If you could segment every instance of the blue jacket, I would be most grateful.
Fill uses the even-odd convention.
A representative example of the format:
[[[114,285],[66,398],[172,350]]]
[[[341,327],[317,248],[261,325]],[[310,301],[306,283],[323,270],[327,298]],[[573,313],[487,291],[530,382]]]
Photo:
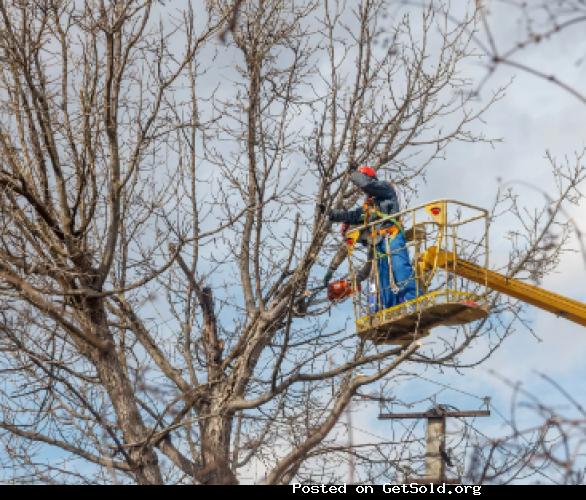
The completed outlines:
[[[396,193],[393,187],[387,182],[373,178],[359,172],[352,172],[350,180],[366,194],[373,198],[375,205],[379,211],[389,215],[398,212],[400,209]],[[330,221],[335,222],[344,222],[353,225],[361,225],[364,221],[364,215],[363,206],[352,210],[343,210],[332,209],[329,214]]]

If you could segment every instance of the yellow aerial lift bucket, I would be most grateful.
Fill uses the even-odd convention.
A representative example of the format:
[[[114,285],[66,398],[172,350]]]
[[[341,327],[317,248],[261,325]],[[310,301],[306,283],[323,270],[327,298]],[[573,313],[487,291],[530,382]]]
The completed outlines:
[[[388,217],[379,218],[368,224],[351,230],[347,233],[348,255],[350,272],[349,279],[352,284],[356,327],[358,334],[379,344],[405,344],[428,334],[430,329],[442,325],[459,325],[484,318],[488,312],[486,298],[487,290],[485,284],[472,283],[468,280],[460,278],[447,260],[429,261],[431,248],[454,255],[463,255],[480,265],[482,269],[488,270],[487,212],[483,209],[456,201],[440,200],[403,211]],[[382,279],[381,254],[376,252],[382,238],[393,239],[399,232],[388,228],[396,228],[402,231],[405,248],[392,250],[386,253],[390,281],[393,282],[394,251],[407,251],[412,265],[412,276],[416,289],[416,298],[386,308],[381,298]],[[367,235],[367,244],[361,246],[357,241],[357,233]],[[366,284],[359,282],[365,279],[365,267],[369,270]],[[395,291],[400,289],[400,284],[395,284]]]
[[[344,282],[347,292],[339,297],[353,296],[356,329],[359,335],[378,344],[407,344],[418,338],[428,335],[430,328],[460,325],[485,318],[488,313],[487,294],[490,289],[501,292],[586,327],[586,304],[489,270],[488,214],[485,209],[454,200],[439,200],[394,214],[377,218],[368,224],[353,228],[345,234],[348,248],[349,276]],[[401,285],[394,282],[393,271],[394,253],[402,252],[411,263],[410,279],[414,283],[416,291],[415,298],[387,307],[381,298],[390,285],[393,292],[400,293]],[[404,236],[393,245],[387,244],[399,235]],[[388,265],[380,264],[385,257]]]

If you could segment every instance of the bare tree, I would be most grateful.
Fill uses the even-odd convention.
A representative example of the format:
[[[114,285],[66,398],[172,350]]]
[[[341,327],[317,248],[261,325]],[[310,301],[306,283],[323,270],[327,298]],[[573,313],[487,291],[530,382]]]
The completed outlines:
[[[186,2],[172,11],[153,1],[0,0],[0,277],[0,368],[3,380],[0,396],[0,438],[6,458],[3,481],[25,482],[237,483],[251,466],[262,467],[265,483],[289,483],[293,478],[339,480],[340,469],[315,468],[315,457],[331,457],[335,446],[332,431],[358,389],[379,382],[407,362],[454,366],[458,355],[479,335],[497,335],[494,325],[485,323],[465,332],[464,341],[416,355],[418,342],[403,349],[381,349],[358,338],[329,317],[330,305],[313,306],[306,297],[336,251],[326,218],[314,208],[350,206],[359,195],[348,184],[349,173],[366,161],[405,189],[416,189],[417,182],[453,141],[489,141],[469,128],[501,92],[481,108],[470,100],[472,82],[459,75],[460,64],[469,56],[475,11],[454,28],[447,13],[433,10],[388,20],[384,0],[363,0],[354,8],[337,1],[293,2],[282,0]],[[521,272],[540,249],[544,236],[536,236],[511,272]],[[58,458],[47,459],[48,450],[58,450]],[[384,32],[390,43],[378,44]]]
[[[539,50],[540,46],[550,43],[562,34],[575,33],[575,40],[579,42],[586,20],[586,5],[581,0],[564,0],[556,2],[531,2],[512,0],[499,0],[493,1],[479,0],[479,12],[482,22],[482,27],[475,41],[487,57],[487,74],[479,86],[479,90],[499,67],[508,66],[550,82],[563,91],[571,94],[583,103],[586,103],[586,96],[583,90],[565,81],[565,76],[557,74],[545,65],[537,66],[526,61],[526,53],[531,50]],[[517,36],[515,40],[502,40],[492,27],[495,11],[517,21]],[[577,42],[574,48],[570,48],[577,65],[582,64],[584,56]]]
[[[512,394],[510,417],[505,421],[508,431],[497,436],[487,436],[469,431],[474,437],[468,441],[469,457],[468,469],[461,473],[467,480],[476,484],[513,484],[517,483],[576,484],[584,484],[584,463],[583,456],[586,416],[584,408],[577,399],[547,375],[536,373],[538,377],[545,381],[553,391],[545,402],[543,397],[530,392],[520,383],[514,383],[505,379],[501,380],[510,387]],[[560,400],[553,403],[554,395]]]

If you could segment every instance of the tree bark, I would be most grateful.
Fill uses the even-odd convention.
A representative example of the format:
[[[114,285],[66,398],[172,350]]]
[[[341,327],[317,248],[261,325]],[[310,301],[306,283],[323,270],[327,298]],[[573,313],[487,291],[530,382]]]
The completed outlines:
[[[200,474],[201,481],[205,484],[224,485],[239,484],[231,468],[230,463],[231,458],[230,451],[230,442],[233,417],[231,413],[227,414],[224,408],[213,405],[206,404],[200,409],[201,457],[203,468]],[[221,397],[219,393],[212,398]]]

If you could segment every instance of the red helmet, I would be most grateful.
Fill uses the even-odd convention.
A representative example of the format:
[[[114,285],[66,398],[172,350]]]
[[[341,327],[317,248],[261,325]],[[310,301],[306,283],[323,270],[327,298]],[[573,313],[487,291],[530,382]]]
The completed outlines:
[[[365,165],[358,168],[358,172],[359,172],[366,175],[370,177],[376,177],[376,173],[374,169],[371,167]]]

